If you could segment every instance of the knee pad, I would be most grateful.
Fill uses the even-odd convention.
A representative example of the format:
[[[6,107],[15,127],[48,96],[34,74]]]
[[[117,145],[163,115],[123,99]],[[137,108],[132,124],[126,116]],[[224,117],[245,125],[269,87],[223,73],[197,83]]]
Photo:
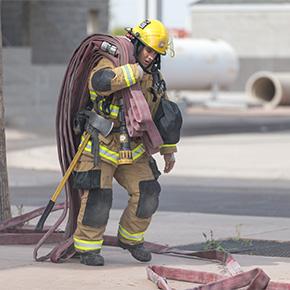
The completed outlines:
[[[83,219],[82,221],[83,225],[85,225],[97,228],[98,227],[106,225],[109,217],[109,212],[111,208],[112,204],[112,189],[101,189],[97,188],[99,189],[93,189],[89,191],[88,197],[85,210]]]
[[[86,171],[78,171],[73,172],[73,188],[78,189],[88,190],[95,189],[100,187],[100,182],[101,170],[90,170]]]
[[[158,207],[159,203],[159,196],[161,189],[160,184],[155,180],[150,180],[148,181],[142,181],[139,183],[140,195],[140,196],[137,209],[136,216],[140,218],[148,218],[152,216],[156,211]]]

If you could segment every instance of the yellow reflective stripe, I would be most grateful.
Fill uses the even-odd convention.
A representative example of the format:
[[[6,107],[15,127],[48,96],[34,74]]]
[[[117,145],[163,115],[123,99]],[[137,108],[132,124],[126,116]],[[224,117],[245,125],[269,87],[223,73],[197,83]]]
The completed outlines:
[[[128,70],[129,71],[130,77],[132,81],[132,85],[136,83],[136,79],[135,79],[133,70],[132,69],[130,64],[127,64],[126,66],[126,70]]]
[[[102,145],[100,145],[99,148],[99,152],[100,156],[108,160],[109,160],[115,164],[118,164],[119,157],[119,153],[111,150],[106,147]],[[132,150],[132,157],[134,161],[141,157],[145,150],[144,145],[142,144],[140,144]],[[87,144],[84,150],[90,153],[91,153],[92,146],[92,142],[90,139]],[[83,135],[81,138],[81,142],[79,146],[81,146],[82,143],[84,139]]]
[[[85,148],[84,151],[91,153],[91,149]]]
[[[145,151],[144,145],[142,144],[140,144],[140,145],[133,149],[132,152],[132,156],[133,160],[135,160],[139,158]]]
[[[96,96],[97,96],[97,94],[94,90],[90,90],[90,94]]]
[[[100,149],[101,148],[106,151],[107,151],[111,154],[117,156],[119,156],[119,153],[116,152],[109,149],[102,145],[100,145]],[[87,144],[87,148],[90,149],[92,148],[92,142],[90,139]],[[79,146],[81,145],[84,139],[83,135],[81,138],[81,142]]]
[[[98,103],[98,106],[101,111],[103,108],[103,103],[104,99],[102,100]]]
[[[116,105],[111,104],[110,107],[110,115],[111,117],[115,117],[115,119],[118,115],[120,107]],[[103,104],[104,100],[101,100],[98,104],[100,112],[101,111],[103,111]]]
[[[97,97],[97,93],[95,91],[91,90],[90,91],[90,97],[91,101],[95,101]]]
[[[120,235],[124,238],[128,240],[137,241],[143,241],[144,237],[144,233],[146,232],[140,232],[133,234],[124,229],[121,225],[119,225],[119,229],[118,231]]]
[[[112,111],[116,113],[118,113],[120,108],[119,107],[119,106],[114,105],[110,105],[111,111]]]
[[[94,90],[90,90],[90,94],[97,96],[97,94]]]
[[[118,113],[111,112],[110,115],[112,118],[116,119],[118,117]]]
[[[121,68],[123,72],[127,86],[128,87],[129,87],[134,84],[136,83],[136,79],[135,79],[133,71],[130,65],[131,64],[129,64],[121,66]]]
[[[117,117],[119,112],[119,106],[113,105],[111,103],[110,108],[110,116],[115,117]]]
[[[116,164],[118,164],[119,154],[120,153],[115,152],[110,150],[104,146],[100,145],[100,150],[99,152],[100,156],[111,161],[112,162]]]
[[[102,240],[92,241],[79,239],[75,237],[73,238],[74,240],[74,242],[81,243],[88,245],[102,245],[103,241],[103,238]]]
[[[125,66],[121,66],[121,68],[123,72],[124,77],[126,82],[127,87],[130,87],[130,81],[129,81],[127,73],[124,67]]]
[[[172,147],[176,147],[176,144],[162,144],[164,145],[160,145],[160,148]]]
[[[74,241],[74,247],[79,250],[86,251],[98,250],[102,248],[103,240],[94,241],[90,241],[78,239],[74,237],[73,239]]]
[[[106,99],[102,99],[102,101],[101,99],[99,103],[98,103],[100,111],[101,110],[103,110],[103,103],[105,100]]]
[[[118,115],[119,111],[119,106],[111,104],[110,107],[111,114],[109,115],[113,115],[111,116],[116,117]],[[91,90],[90,91],[90,97],[91,101],[95,101],[98,96],[98,95],[95,91]],[[104,110],[103,109],[103,103],[105,100],[103,99],[101,100],[100,100],[98,104],[100,111]]]
[[[93,141],[89,140],[84,150],[88,152],[91,152],[92,146],[92,142]],[[81,139],[81,141],[79,146],[79,148],[84,140],[84,136],[82,134]]]

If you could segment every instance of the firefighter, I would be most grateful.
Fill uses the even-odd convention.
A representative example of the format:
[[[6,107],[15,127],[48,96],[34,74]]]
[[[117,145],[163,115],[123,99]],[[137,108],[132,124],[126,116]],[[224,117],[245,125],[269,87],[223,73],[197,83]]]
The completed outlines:
[[[98,140],[98,146],[99,162],[95,165],[92,140],[88,144],[75,169],[74,176],[75,187],[82,190],[81,204],[77,222],[77,227],[73,237],[75,250],[80,253],[80,262],[85,265],[98,266],[104,265],[104,259],[100,253],[103,241],[103,236],[108,221],[110,209],[112,205],[112,182],[113,178],[128,191],[129,197],[128,204],[120,219],[118,231],[119,246],[129,251],[134,258],[142,262],[147,262],[151,260],[151,252],[144,247],[144,234],[150,223],[152,215],[157,211],[159,201],[160,185],[157,180],[158,170],[151,158],[146,152],[140,138],[130,138],[127,143],[130,147],[131,155],[120,158],[120,145],[129,136],[120,132],[122,124],[120,101],[117,92],[139,82],[153,119],[158,108],[162,96],[166,98],[165,87],[161,88],[164,83],[160,74],[156,67],[160,68],[160,56],[165,55],[169,47],[169,35],[164,25],[157,20],[147,20],[128,30],[127,38],[134,44],[136,63],[116,67],[104,56],[91,71],[88,84],[93,108],[96,112],[106,118],[113,120],[114,128],[106,138],[99,133]],[[164,173],[168,173],[173,169],[175,162],[174,154],[177,150],[175,144],[163,144],[160,148],[160,152],[164,159]],[[154,81],[152,76],[158,72],[158,79]],[[154,85],[160,88],[154,90]]]

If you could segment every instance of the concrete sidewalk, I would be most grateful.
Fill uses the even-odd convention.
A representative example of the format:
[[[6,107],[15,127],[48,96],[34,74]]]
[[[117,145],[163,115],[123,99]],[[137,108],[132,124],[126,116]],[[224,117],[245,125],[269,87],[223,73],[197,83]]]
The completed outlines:
[[[0,277],[2,284],[1,289],[65,289],[96,289],[139,289],[143,290],[157,289],[155,285],[146,278],[146,265],[135,261],[125,250],[104,246],[103,251],[106,263],[104,267],[97,268],[81,265],[77,258],[63,264],[53,264],[49,262],[34,262],[32,256],[33,246],[0,246]],[[182,245],[205,241],[201,234],[213,230],[215,239],[221,239],[240,236],[244,238],[289,240],[290,232],[289,218],[274,218],[220,215],[168,212],[158,212],[154,217],[152,223],[145,236],[147,241],[171,245]],[[269,275],[272,281],[290,282],[290,258],[234,255],[244,271],[260,267]],[[216,263],[202,260],[181,258],[159,255],[154,255],[151,264],[224,274],[224,268]],[[112,210],[106,234],[115,235],[122,210]],[[179,289],[186,289],[193,287],[193,283],[185,283],[170,281],[170,286]],[[51,246],[44,246],[39,254],[43,255],[48,252]],[[48,220],[50,224],[57,218],[58,214],[54,213]],[[37,219],[29,223],[35,224]],[[30,210],[33,208],[24,208],[24,210]],[[16,214],[17,209],[13,207]]]
[[[279,181],[290,181],[290,158],[288,152],[290,137],[288,133],[273,134],[248,134],[221,136],[213,136],[193,138],[185,138],[180,142],[176,171],[172,174],[176,176],[241,178]],[[155,285],[146,278],[146,265],[139,263],[131,258],[127,252],[118,248],[104,247],[103,254],[107,264],[100,268],[82,266],[75,258],[64,264],[53,264],[49,262],[37,263],[32,260],[33,246],[0,246],[0,269],[1,289],[82,289],[158,289]],[[290,226],[288,218],[222,215],[163,211],[156,214],[150,227],[145,236],[147,241],[171,245],[184,245],[199,242],[204,242],[203,232],[208,233],[212,230],[216,240],[233,237],[290,241]],[[8,149],[8,163],[10,172],[18,173],[19,175],[10,176],[10,182],[15,185],[43,185],[48,181],[43,178],[38,179],[28,175],[21,179],[21,168],[36,170],[51,170],[55,172],[57,168],[55,145],[38,144],[20,149],[13,143],[13,149]],[[234,255],[244,270],[260,267],[275,281],[290,281],[290,259],[241,255]],[[223,273],[223,266],[205,261],[157,255],[153,255],[152,264],[156,264],[217,273]],[[121,210],[112,210],[106,234],[115,235],[118,225],[118,221],[121,214]],[[169,281],[171,286],[178,289],[191,288],[192,284],[173,282]],[[19,140],[8,131],[8,142]],[[58,214],[50,215],[48,223],[52,223],[56,218]],[[13,207],[14,215],[18,214],[17,208]],[[25,207],[24,212],[33,209]],[[43,248],[44,255],[49,248]],[[36,223],[36,219],[30,223]]]
[[[63,264],[53,264],[49,262],[38,263],[33,261],[32,256],[33,246],[0,246],[0,269],[1,289],[63,289],[114,289],[139,289],[143,290],[157,289],[155,285],[146,278],[146,264],[142,264],[136,261],[125,251],[118,248],[104,247],[103,252],[106,263],[105,267],[89,267],[79,264],[78,259],[72,259],[68,262]],[[237,236],[237,225],[242,224],[239,234],[243,237],[269,239],[287,239],[290,235],[289,219],[271,218],[215,215],[188,213],[158,212],[154,217],[152,224],[146,234],[146,240],[163,244],[176,245],[186,244],[203,241],[202,232],[207,232],[212,228],[216,239]],[[270,277],[272,281],[290,282],[290,258],[233,255],[245,271],[258,267],[262,268]],[[202,260],[181,258],[159,255],[153,255],[152,264],[224,274],[224,270],[221,265]],[[115,235],[121,211],[113,209],[106,233]],[[193,286],[193,284],[170,281],[170,285],[177,289],[185,289]],[[40,251],[40,255],[46,254],[50,248],[46,246]]]
[[[103,267],[88,267],[80,264],[76,259],[72,259],[68,262],[63,264],[53,264],[49,262],[36,263],[32,261],[32,247],[24,246],[0,246],[0,253],[1,257],[0,268],[1,289],[5,290],[16,289],[14,290],[39,289],[100,289],[104,290],[119,289],[125,290],[138,289],[142,290],[157,289],[155,285],[146,278],[146,265],[133,260],[125,251],[118,248],[104,248],[103,253],[107,264]],[[262,268],[273,280],[277,280],[285,282],[290,280],[289,270],[290,266],[288,259],[282,258],[277,259],[265,257],[241,256],[235,256],[245,271],[257,267]],[[181,268],[208,272],[223,273],[223,267],[217,264],[199,260],[181,258],[159,255],[154,255],[151,264],[165,265],[171,267]],[[177,289],[188,289],[194,285],[191,283],[185,283],[169,281],[170,286]]]

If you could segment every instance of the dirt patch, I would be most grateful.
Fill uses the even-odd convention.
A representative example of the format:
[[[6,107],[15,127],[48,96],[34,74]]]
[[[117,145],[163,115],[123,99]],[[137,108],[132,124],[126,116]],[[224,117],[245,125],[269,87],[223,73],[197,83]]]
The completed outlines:
[[[275,257],[290,257],[290,242],[286,242],[267,240],[245,239],[227,239],[225,240],[216,240],[211,244],[207,242],[178,246],[179,249],[195,251],[200,251],[212,249],[216,249],[223,250],[229,252],[233,254],[240,254],[253,255]]]

